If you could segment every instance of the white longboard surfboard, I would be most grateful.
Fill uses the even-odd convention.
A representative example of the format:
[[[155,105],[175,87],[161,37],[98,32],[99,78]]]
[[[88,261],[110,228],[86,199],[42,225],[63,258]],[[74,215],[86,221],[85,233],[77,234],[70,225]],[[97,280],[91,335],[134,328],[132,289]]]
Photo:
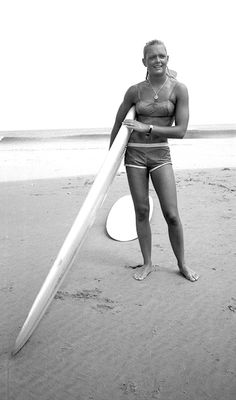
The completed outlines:
[[[108,234],[111,238],[115,240],[124,242],[125,241],[129,241],[137,239],[136,220],[135,216],[135,212],[133,202],[131,195],[125,195],[118,199],[113,205],[108,215],[106,223],[106,229]],[[150,221],[152,216],[153,210],[153,200],[151,196],[149,196],[149,203],[150,207],[149,216]]]
[[[93,184],[74,222],[59,252],[57,257],[32,306],[21,330],[16,340],[14,348],[12,353],[15,354],[21,349],[28,340],[39,323],[65,277],[75,258],[75,257],[95,219],[96,213],[102,204],[120,165],[131,131],[122,125],[111,147]],[[134,119],[135,114],[134,107],[132,107],[125,118]]]

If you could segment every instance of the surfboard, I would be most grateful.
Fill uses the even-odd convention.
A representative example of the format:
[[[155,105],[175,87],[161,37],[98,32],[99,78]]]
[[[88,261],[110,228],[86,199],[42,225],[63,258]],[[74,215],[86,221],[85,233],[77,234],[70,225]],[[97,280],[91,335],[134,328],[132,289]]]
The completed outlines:
[[[38,325],[63,281],[71,266],[95,219],[97,211],[101,206],[105,198],[113,180],[117,172],[124,154],[124,152],[132,130],[128,130],[126,126],[122,125],[104,161],[88,194],[85,199],[79,212],[47,276],[39,292],[17,337],[12,354],[15,355],[24,345],[28,340]],[[134,119],[135,113],[133,106],[127,114],[126,119]]]
[[[133,201],[131,195],[125,195],[118,199],[113,205],[109,212],[106,222],[106,230],[108,234],[111,238],[115,240],[124,242],[125,241],[129,241],[137,239],[136,221]],[[150,211],[149,212],[149,220],[151,220],[153,212],[153,200],[151,196],[149,196]]]

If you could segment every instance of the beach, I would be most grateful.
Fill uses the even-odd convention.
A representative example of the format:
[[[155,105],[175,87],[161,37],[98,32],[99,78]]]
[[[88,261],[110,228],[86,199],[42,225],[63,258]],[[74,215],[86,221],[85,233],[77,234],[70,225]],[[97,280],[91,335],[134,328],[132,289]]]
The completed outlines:
[[[178,272],[167,234],[167,227],[161,213],[159,204],[151,185],[150,192],[154,201],[154,210],[152,219],[154,271],[141,283],[133,279],[134,270],[129,267],[142,262],[137,240],[121,243],[109,238],[105,230],[105,223],[110,208],[119,197],[129,193],[126,176],[122,168],[117,175],[106,199],[87,238],[77,256],[71,269],[42,320],[29,341],[15,357],[10,356],[15,340],[31,306],[94,180],[94,173],[81,173],[76,176],[41,176],[36,179],[34,173],[16,180],[12,171],[1,177],[1,265],[2,275],[0,288],[1,310],[0,400],[126,400],[196,400],[234,400],[236,395],[236,362],[235,358],[236,298],[235,284],[236,278],[236,223],[235,197],[236,189],[235,167],[223,160],[224,165],[213,168],[177,168],[175,172],[177,185],[179,208],[185,234],[186,259],[189,265],[200,274],[199,282],[192,283],[183,278]]]

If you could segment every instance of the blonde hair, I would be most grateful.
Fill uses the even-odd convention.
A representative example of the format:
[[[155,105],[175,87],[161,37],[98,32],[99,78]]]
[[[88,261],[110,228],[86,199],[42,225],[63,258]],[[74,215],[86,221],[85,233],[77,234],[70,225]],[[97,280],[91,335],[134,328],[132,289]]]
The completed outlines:
[[[165,45],[164,42],[163,42],[159,40],[155,39],[153,40],[152,40],[146,43],[146,45],[144,47],[143,51],[143,55],[144,59],[145,59],[148,47],[154,45],[162,45],[164,48],[167,54],[167,50]]]
[[[144,59],[145,59],[147,52],[148,47],[154,45],[162,45],[164,48],[167,55],[167,50],[165,44],[160,40],[155,39],[146,43],[143,50],[143,55]],[[171,70],[170,71],[167,65],[167,75],[172,78],[176,78],[176,72]],[[146,81],[148,78],[148,72],[147,70],[146,77]]]

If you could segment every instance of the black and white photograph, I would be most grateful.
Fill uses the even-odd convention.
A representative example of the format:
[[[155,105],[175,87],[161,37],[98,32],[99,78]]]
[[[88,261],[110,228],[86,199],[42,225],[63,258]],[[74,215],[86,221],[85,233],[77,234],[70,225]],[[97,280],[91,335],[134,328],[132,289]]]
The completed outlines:
[[[0,264],[1,268],[0,289],[0,400],[236,400],[236,105],[235,5],[233,0],[171,0],[167,2],[156,0],[0,0],[0,205]]]

